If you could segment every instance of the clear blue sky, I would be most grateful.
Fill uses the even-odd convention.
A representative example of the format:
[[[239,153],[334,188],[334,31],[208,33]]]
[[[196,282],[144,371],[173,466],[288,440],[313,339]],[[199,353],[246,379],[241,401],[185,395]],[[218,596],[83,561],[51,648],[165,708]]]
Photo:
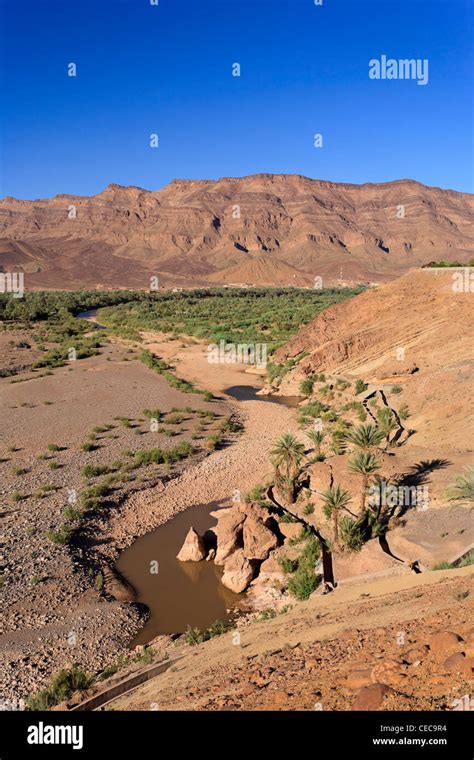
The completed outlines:
[[[95,194],[111,182],[158,189],[174,178],[210,178],[266,172],[298,173],[322,179],[360,183],[410,177],[428,184],[472,192],[473,137],[472,94],[472,0],[324,0],[321,8],[311,0],[160,0],[156,8],[147,0],[0,0],[2,28],[2,179],[0,194],[35,199],[60,193]],[[421,87],[416,81],[373,81],[368,78],[368,62],[384,54],[394,58],[429,59],[429,84]],[[149,134],[159,133],[160,148],[149,148]],[[313,147],[313,134],[323,133],[323,149]],[[77,78],[67,77],[67,64],[77,64]],[[232,63],[241,63],[241,78],[232,77]]]

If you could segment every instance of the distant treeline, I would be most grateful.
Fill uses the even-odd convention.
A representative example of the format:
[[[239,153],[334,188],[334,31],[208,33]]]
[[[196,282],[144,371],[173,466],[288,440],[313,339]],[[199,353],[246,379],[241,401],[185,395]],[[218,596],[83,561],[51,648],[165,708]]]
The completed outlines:
[[[442,261],[435,261],[431,262],[422,268],[453,268],[474,267],[474,258],[472,258],[466,262],[455,262],[440,260]]]
[[[140,294],[136,292],[120,290],[114,291],[81,290],[77,291],[40,291],[36,292],[26,291],[22,298],[16,298],[10,293],[0,293],[0,319],[6,321],[12,321],[24,323],[55,319],[75,315],[79,312],[101,307],[116,305],[137,299]]]

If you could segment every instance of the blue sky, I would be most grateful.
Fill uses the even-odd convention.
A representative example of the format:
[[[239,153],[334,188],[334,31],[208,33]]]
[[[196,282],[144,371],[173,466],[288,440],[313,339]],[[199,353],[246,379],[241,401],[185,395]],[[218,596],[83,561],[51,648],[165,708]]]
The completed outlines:
[[[320,7],[311,0],[160,0],[157,7],[144,0],[1,0],[2,153],[0,194],[33,199],[61,193],[94,194],[111,182],[158,189],[174,178],[212,178],[266,172],[298,173],[321,179],[359,183],[411,177],[427,184],[467,191],[473,191],[472,38],[472,0],[324,0]],[[370,80],[368,60],[382,56],[429,59],[429,83],[422,87],[412,80]],[[314,148],[313,134],[323,134],[323,148]],[[67,65],[74,61],[78,76],[67,77]],[[150,133],[159,135],[159,148],[150,148]],[[232,63],[241,64],[241,77],[232,77]]]

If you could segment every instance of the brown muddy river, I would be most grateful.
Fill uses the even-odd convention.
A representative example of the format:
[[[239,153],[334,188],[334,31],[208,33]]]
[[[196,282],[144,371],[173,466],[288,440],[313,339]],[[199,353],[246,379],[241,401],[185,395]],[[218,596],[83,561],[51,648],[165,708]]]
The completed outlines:
[[[303,399],[301,396],[269,396],[257,395],[258,391],[262,388],[249,385],[238,385],[227,388],[223,392],[239,401],[244,401],[255,400],[265,402],[280,404],[292,408],[296,408]]]
[[[233,609],[242,597],[229,591],[219,581],[223,571],[212,562],[180,562],[176,558],[191,525],[202,535],[210,527],[216,524],[216,520],[210,516],[210,512],[218,509],[218,505],[210,503],[189,508],[155,530],[138,539],[120,555],[116,566],[120,573],[130,582],[137,592],[137,601],[147,606],[150,614],[144,626],[131,643],[131,647],[147,643],[159,634],[183,633],[190,626],[206,629],[217,619],[227,621],[234,616],[226,611]],[[151,572],[158,567],[158,573]]]

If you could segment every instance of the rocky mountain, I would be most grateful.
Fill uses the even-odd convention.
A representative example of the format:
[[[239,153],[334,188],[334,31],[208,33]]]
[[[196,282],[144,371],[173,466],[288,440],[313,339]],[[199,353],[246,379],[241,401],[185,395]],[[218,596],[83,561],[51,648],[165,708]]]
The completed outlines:
[[[160,286],[196,286],[208,284],[314,285],[317,277],[326,285],[341,281],[348,283],[364,281],[383,282],[403,273],[406,269],[440,259],[465,261],[474,254],[474,195],[427,186],[408,179],[379,184],[352,185],[315,180],[298,175],[259,174],[245,177],[214,180],[175,180],[157,192],[112,184],[95,196],[58,195],[52,198],[27,201],[8,197],[0,200],[0,268],[4,271],[25,271],[29,288],[75,288],[81,286],[149,288],[151,276],[159,276]]]

